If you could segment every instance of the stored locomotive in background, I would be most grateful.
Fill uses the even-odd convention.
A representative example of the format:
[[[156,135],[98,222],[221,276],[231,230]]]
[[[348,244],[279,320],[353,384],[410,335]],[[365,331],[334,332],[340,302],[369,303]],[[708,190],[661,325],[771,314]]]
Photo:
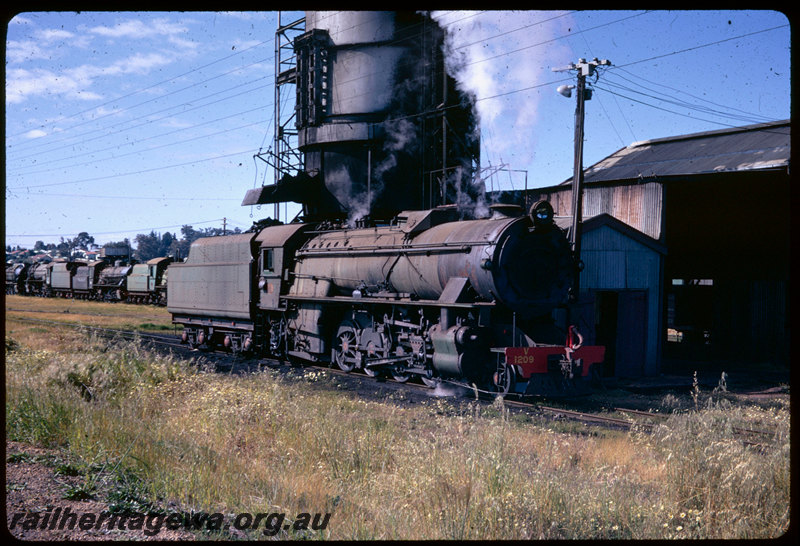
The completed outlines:
[[[67,297],[77,299],[108,301],[124,301],[133,303],[150,304],[165,306],[167,302],[166,283],[168,265],[173,262],[173,257],[160,257],[149,260],[146,264],[134,264],[99,260],[93,261],[72,261],[68,260],[31,264],[21,263],[7,264],[6,269],[6,293],[31,296],[50,297]]]

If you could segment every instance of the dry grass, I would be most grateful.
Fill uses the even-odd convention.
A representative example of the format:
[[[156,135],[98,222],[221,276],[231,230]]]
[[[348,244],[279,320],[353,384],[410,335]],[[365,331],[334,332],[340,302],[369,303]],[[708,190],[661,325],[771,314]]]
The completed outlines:
[[[6,295],[6,336],[11,336],[21,342],[36,339],[43,340],[58,333],[61,329],[37,321],[52,321],[97,327],[156,332],[173,332],[171,317],[166,308],[148,305],[137,305],[120,303],[112,304],[100,302],[76,300],[61,298],[40,298]]]
[[[324,372],[307,371],[299,381],[266,372],[242,377],[208,373],[201,362],[188,363],[147,352],[131,342],[108,348],[106,342],[76,333],[67,335],[46,351],[19,340],[6,349],[7,434],[10,439],[64,447],[78,460],[116,470],[139,505],[155,505],[233,514],[242,512],[333,513],[327,529],[307,536],[336,539],[771,538],[786,532],[789,521],[789,406],[733,408],[718,404],[674,416],[650,435],[619,433],[579,436],[556,432],[540,424],[523,423],[509,417],[501,402],[490,408],[458,408],[439,398],[412,407],[354,399],[336,390],[336,380]],[[760,451],[743,445],[732,433],[732,424],[753,423],[778,430],[769,450]]]

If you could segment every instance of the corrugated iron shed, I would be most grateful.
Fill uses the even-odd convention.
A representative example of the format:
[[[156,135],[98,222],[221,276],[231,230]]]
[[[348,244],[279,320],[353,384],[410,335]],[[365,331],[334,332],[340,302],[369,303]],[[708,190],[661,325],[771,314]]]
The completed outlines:
[[[611,155],[584,170],[584,182],[588,184],[601,182],[656,178],[716,173],[788,168],[790,161],[790,120],[781,121],[637,142]],[[571,184],[571,178],[561,184]]]

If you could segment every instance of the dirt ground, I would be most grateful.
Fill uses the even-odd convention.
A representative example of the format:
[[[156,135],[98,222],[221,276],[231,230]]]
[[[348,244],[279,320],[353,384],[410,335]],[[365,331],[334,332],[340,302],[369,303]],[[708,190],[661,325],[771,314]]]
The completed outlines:
[[[95,499],[76,501],[63,498],[66,487],[80,485],[82,476],[70,476],[56,475],[54,468],[46,463],[60,457],[57,450],[40,448],[16,442],[6,441],[6,503],[7,533],[18,539],[28,541],[156,540],[196,540],[195,535],[185,530],[171,530],[163,528],[156,534],[148,536],[143,529],[123,529],[108,529],[105,522],[98,529],[80,530],[77,525],[71,530],[66,524],[64,529],[59,530],[56,524],[52,530],[44,519],[56,514],[66,514],[67,510],[79,514],[91,513],[97,515],[108,510],[108,504],[97,499],[104,498],[101,490]],[[34,526],[32,513],[39,513],[38,521],[46,524]],[[16,513],[17,520],[11,530],[11,525]],[[19,513],[26,514],[20,519]]]

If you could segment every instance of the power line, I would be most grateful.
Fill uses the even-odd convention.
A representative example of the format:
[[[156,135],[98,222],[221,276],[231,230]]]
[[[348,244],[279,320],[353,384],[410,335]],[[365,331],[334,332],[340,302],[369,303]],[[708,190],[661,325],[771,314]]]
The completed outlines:
[[[105,232],[93,232],[94,235],[111,235],[129,233],[135,232],[139,233],[149,231],[182,227],[186,225],[191,226],[203,224],[222,222],[222,218],[212,220],[192,222],[185,222],[181,224],[177,224],[164,226],[144,228],[134,228],[125,230]],[[73,233],[43,234],[6,234],[6,237],[53,237],[76,236],[81,232],[75,232]]]
[[[663,95],[659,96],[646,93],[637,89],[621,85],[610,81],[606,81],[607,85],[654,99],[663,102],[688,109],[725,118],[733,119],[741,122],[750,123],[758,123],[767,121],[767,118],[763,116],[744,116],[740,114],[729,114],[722,111],[682,101],[669,98]]]
[[[746,34],[739,36],[716,41],[708,44],[704,44],[681,50],[668,53],[647,59],[627,63],[621,66],[628,66],[649,60],[674,55],[701,48],[719,44],[725,42],[774,30],[787,27],[789,25],[782,25],[780,26],[771,28]],[[183,163],[181,164],[161,167],[140,171],[115,175],[74,181],[35,185],[26,187],[39,187],[60,185],[91,181],[143,173],[186,165],[189,163]],[[501,93],[486,97],[477,98],[476,102],[493,99],[545,86],[553,85],[559,81],[565,80],[556,80],[558,81],[549,82],[512,90],[507,92]],[[609,23],[581,31],[582,32],[587,32],[594,29],[611,24],[615,22],[619,22],[643,14],[638,14],[633,16],[628,17]],[[537,44],[532,44],[501,55],[505,55],[540,45],[547,42],[542,42]],[[233,156],[238,154],[225,154],[227,155],[205,159],[210,160]],[[627,98],[620,94],[614,93],[609,90],[610,94]],[[424,113],[405,117],[414,117],[418,115],[424,115],[429,112]],[[681,114],[664,109],[661,110],[681,115]],[[475,62],[483,62],[490,59],[483,59]],[[553,40],[567,37],[562,36]],[[634,101],[639,102],[645,103],[641,101]]]
[[[62,138],[42,143],[34,143],[34,149],[38,146],[46,146],[55,143],[79,138],[100,131],[104,131],[101,135],[92,139],[83,140],[81,143],[102,138],[107,137],[109,133],[105,132],[109,129],[117,126],[138,121],[139,120],[130,120],[122,122],[103,128],[99,128],[75,135],[66,136]],[[215,101],[206,104],[192,107],[178,113],[181,114],[217,103],[223,100],[228,100],[237,96],[264,88],[260,87],[249,91],[237,93],[236,95]],[[161,96],[150,100],[135,106],[119,111],[118,110],[90,121],[93,121],[114,115],[115,116],[132,109],[137,106],[163,98],[165,96]],[[166,116],[153,120],[151,119],[128,128],[120,130],[118,134],[128,130],[130,130],[156,122],[171,116]],[[169,111],[178,108],[187,106],[188,103],[183,103],[172,106],[148,114],[146,115],[151,115]],[[200,98],[200,99],[210,97],[242,86],[237,86],[235,87],[226,89]],[[212,79],[199,82],[187,87],[185,89],[206,83]],[[48,150],[44,152],[51,152],[65,147],[69,147],[72,144],[68,144],[61,147]],[[15,159],[23,159],[43,153],[41,151],[34,154]],[[258,79],[257,81],[268,78],[272,75],[268,75]],[[65,130],[69,130],[78,126],[76,125]]]
[[[126,108],[121,110],[117,110],[96,118],[79,123],[63,130],[69,130],[93,121],[120,114],[142,105],[162,99],[186,90],[209,82],[220,77],[239,72],[248,67],[269,61],[274,61],[274,54],[272,57],[264,58],[244,66],[238,67],[234,69],[174,91],[159,96]],[[188,75],[199,71],[207,67],[268,43],[269,42],[265,41],[240,51],[236,53],[211,62],[174,77],[138,90],[90,109],[88,109],[68,117],[64,119],[70,119],[79,115],[135,95],[145,91],[184,77]],[[369,20],[350,26],[333,33],[333,35],[368,23]],[[478,12],[446,24],[449,25],[477,15],[482,12]],[[393,42],[395,44],[408,39],[407,37]],[[75,138],[87,134],[86,133],[73,137],[65,137],[68,138]],[[176,108],[185,105],[185,103],[170,108]],[[26,133],[19,133],[11,136],[20,136]],[[273,73],[265,77],[275,76]],[[321,18],[324,19],[330,17],[330,15]],[[362,77],[368,77],[372,75],[366,75]],[[419,37],[422,33],[415,36]],[[90,132],[102,129],[97,129]]]
[[[784,28],[788,28],[791,25],[785,24],[745,34],[691,47],[668,53],[630,62],[613,67],[611,70],[630,66],[663,58],[670,56],[684,53],[716,45],[727,42],[744,38]]]
[[[38,192],[34,193],[26,193],[16,196],[12,195],[11,198],[18,197],[70,197],[96,199],[108,199],[121,200],[120,195],[93,195],[83,194],[45,193]],[[133,196],[125,195],[124,200],[142,200],[171,201],[241,201],[241,199],[233,198],[203,198],[181,197],[157,197]]]
[[[262,124],[262,120],[234,127],[227,129],[182,140],[174,141],[142,150],[135,150],[122,154],[115,155],[112,159],[116,160],[128,156],[141,154],[172,146],[185,144],[194,141],[208,138]],[[157,138],[185,130],[192,129],[205,125],[241,115],[241,114],[261,110],[263,109],[260,107],[249,111],[235,114],[200,124],[199,125],[181,129],[160,135],[157,135],[143,139],[137,142],[142,142],[150,139]],[[90,165],[99,161],[107,161],[108,158],[51,168],[42,170],[25,172],[18,175],[28,175],[44,173],[66,168],[84,166]],[[82,155],[89,155],[118,148],[120,147],[115,145],[104,149],[90,151],[73,157],[79,157]],[[42,165],[54,162],[62,161],[69,158],[61,158],[47,162],[43,162],[37,165]]]
[[[217,59],[178,75],[134,91],[126,95],[111,100],[93,107],[68,116],[63,119],[71,119],[130,97],[158,87],[165,84],[185,77],[191,74],[223,61],[227,61],[231,58],[271,42],[272,41],[264,41],[230,55]],[[66,129],[67,130],[71,129],[89,122],[97,120],[112,114],[108,114],[100,118],[84,121]],[[24,132],[15,134],[9,136],[12,138],[26,134],[29,130]],[[128,108],[129,109],[150,102],[156,99],[152,99]],[[165,96],[187,89],[186,88],[166,94]],[[39,127],[45,127],[44,124]]]
[[[685,90],[676,88],[644,78],[625,69],[617,67],[619,70],[628,74],[636,79],[636,81],[626,78],[615,72],[612,75],[634,84],[641,86],[641,82],[644,82],[671,90],[688,96],[694,99],[722,108],[739,112],[748,116],[751,116],[756,119],[767,120],[766,116],[762,116],[740,109],[720,104],[699,96],[692,94]]]
[[[604,87],[595,85],[596,88],[620,97],[646,106],[669,113],[689,118],[698,121],[704,121],[710,123],[727,127],[735,127],[737,126],[712,120],[690,116],[690,115],[654,105],[613,91]]]
[[[138,171],[117,174],[70,181],[31,185],[26,185],[6,189],[36,188],[37,187],[48,187],[73,184],[105,180],[127,176],[137,175],[185,166],[237,156],[248,154],[248,156],[257,150],[250,149],[212,157],[190,161],[182,163],[151,168]]]

